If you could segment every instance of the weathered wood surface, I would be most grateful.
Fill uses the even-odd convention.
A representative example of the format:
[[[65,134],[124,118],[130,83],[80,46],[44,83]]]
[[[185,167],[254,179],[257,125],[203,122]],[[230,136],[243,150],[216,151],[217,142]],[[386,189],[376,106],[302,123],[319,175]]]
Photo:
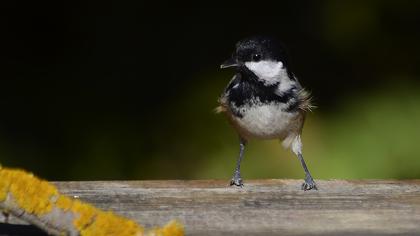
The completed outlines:
[[[60,182],[56,183],[59,189],[65,194],[78,197],[103,209],[109,209],[133,219],[148,227],[162,225],[175,217],[185,224],[187,235],[420,235],[420,180],[401,181],[387,180],[371,180],[349,181],[335,180],[327,181],[317,180],[319,191],[300,191],[301,180],[248,180],[243,188],[227,187],[227,180],[198,180],[196,181],[122,181]],[[6,228],[17,227],[0,223],[0,235],[5,235]],[[19,235],[25,235],[26,229],[22,228]],[[12,223],[17,223],[16,219],[8,219]],[[0,217],[1,222],[5,219]]]

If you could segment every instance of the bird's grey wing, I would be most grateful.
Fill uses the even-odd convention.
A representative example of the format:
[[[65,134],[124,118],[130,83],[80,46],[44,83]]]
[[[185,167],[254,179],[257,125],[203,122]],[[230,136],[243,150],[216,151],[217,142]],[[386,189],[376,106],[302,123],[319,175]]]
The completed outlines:
[[[216,108],[216,112],[218,113],[226,111],[227,106],[228,106],[227,101],[229,93],[230,90],[240,81],[241,77],[242,76],[238,73],[236,74],[235,74],[228,84],[219,98],[218,101],[220,105]]]
[[[238,84],[241,79],[241,75],[242,74],[239,73],[235,74],[226,87],[222,96],[228,93],[233,87],[234,86],[237,84]]]
[[[303,88],[302,87],[298,79],[294,73],[292,73],[293,79],[294,80],[295,80],[298,90],[299,89]]]
[[[312,98],[311,93],[303,88],[300,83],[297,77],[293,74],[294,79],[296,82],[296,83],[298,90],[298,97],[300,101],[299,108],[304,111],[310,111],[315,108],[317,107],[312,104]]]

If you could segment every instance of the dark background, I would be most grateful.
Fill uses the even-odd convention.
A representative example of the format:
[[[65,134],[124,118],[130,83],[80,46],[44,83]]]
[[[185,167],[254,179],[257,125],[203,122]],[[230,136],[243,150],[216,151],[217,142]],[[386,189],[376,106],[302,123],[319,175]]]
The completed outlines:
[[[19,2],[3,3],[1,17],[1,53],[3,68],[0,72],[0,163],[5,166],[24,168],[51,180],[116,179],[151,179],[230,178],[236,159],[238,144],[236,136],[222,116],[214,114],[217,98],[234,73],[219,70],[219,64],[229,57],[237,40],[255,34],[268,34],[277,37],[287,45],[294,71],[303,85],[311,91],[318,107],[308,118],[304,133],[304,151],[309,166],[315,178],[420,178],[419,138],[420,130],[420,82],[420,5],[418,1],[324,1],[280,1],[275,5],[255,2],[250,4],[244,2],[229,6],[223,3],[195,5],[149,5],[139,1],[124,3],[120,1],[95,3]],[[243,165],[244,178],[301,178],[304,174],[291,152],[283,151],[278,141],[261,141],[250,143]]]

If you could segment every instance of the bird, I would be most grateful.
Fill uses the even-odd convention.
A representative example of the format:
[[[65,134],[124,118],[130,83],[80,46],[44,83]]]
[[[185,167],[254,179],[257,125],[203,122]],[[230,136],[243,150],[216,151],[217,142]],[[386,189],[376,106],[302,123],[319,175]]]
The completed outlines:
[[[258,36],[248,37],[237,42],[232,56],[221,65],[220,69],[233,68],[236,72],[219,98],[216,112],[225,114],[230,124],[236,131],[239,137],[239,155],[230,185],[243,187],[243,181],[241,175],[240,168],[246,145],[251,140],[279,139],[285,148],[290,149],[298,158],[305,173],[304,181],[301,186],[302,191],[317,190],[317,186],[305,162],[302,152],[302,143],[301,136],[306,113],[315,107],[311,104],[311,94],[303,88],[291,70],[287,53],[284,44],[271,36]]]

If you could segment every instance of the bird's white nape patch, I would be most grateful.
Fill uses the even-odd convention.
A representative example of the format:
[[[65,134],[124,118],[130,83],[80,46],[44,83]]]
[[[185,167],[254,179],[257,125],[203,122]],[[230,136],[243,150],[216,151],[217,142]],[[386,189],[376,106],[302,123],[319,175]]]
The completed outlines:
[[[286,69],[283,67],[283,63],[280,61],[273,61],[261,60],[263,61],[256,62],[250,61],[252,62],[245,62],[245,66],[250,70],[260,79],[264,82],[265,85],[272,85],[277,83],[281,81],[284,77],[288,77]]]

